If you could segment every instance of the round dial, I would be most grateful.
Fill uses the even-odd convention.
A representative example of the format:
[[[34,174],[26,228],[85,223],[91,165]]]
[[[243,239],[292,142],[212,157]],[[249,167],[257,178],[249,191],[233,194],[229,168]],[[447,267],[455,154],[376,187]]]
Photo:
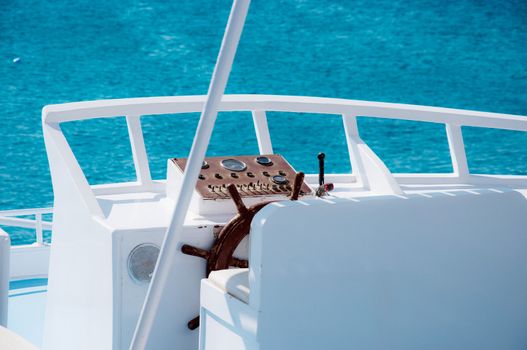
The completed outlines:
[[[268,166],[272,165],[273,163],[271,159],[265,156],[260,156],[256,158],[256,162],[261,165]]]
[[[287,184],[289,182],[287,178],[285,176],[279,175],[275,175],[271,177],[272,182],[276,183],[274,184],[282,185]]]
[[[221,166],[228,170],[233,171],[238,171],[236,172],[244,171],[247,167],[245,163],[239,160],[230,158],[231,159],[223,159],[221,162]]]
[[[209,168],[209,164],[204,160],[202,163],[202,167],[200,168],[204,169],[208,169]]]

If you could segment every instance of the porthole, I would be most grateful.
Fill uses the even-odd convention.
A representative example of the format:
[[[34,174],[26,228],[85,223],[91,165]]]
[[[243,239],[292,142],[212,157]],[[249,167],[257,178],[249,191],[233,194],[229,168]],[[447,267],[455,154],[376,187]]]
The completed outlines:
[[[145,243],[137,246],[131,251],[128,257],[128,272],[131,278],[137,283],[148,283],[151,281],[158,257],[160,249],[158,246],[150,243]]]

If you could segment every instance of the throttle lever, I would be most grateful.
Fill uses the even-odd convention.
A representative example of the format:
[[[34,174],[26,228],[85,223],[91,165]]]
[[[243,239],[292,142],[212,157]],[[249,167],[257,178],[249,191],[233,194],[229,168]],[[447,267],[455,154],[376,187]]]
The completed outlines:
[[[323,186],[324,184],[324,164],[325,154],[321,152],[322,153],[319,153],[317,157],[319,161],[319,186]]]
[[[319,197],[327,195],[329,191],[333,190],[334,186],[332,183],[325,184],[324,173],[324,169],[325,153],[321,152],[322,153],[319,153],[317,157],[319,161],[319,186],[316,191],[316,195]]]

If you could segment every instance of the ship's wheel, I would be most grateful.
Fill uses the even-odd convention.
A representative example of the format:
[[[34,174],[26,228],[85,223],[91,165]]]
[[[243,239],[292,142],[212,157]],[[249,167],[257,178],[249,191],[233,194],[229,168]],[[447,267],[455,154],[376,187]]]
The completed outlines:
[[[182,245],[182,252],[185,254],[199,257],[207,260],[206,271],[207,278],[212,271],[227,269],[233,267],[248,268],[248,260],[238,259],[232,256],[234,252],[240,243],[250,232],[250,226],[253,218],[263,207],[274,201],[269,201],[256,204],[247,208],[244,204],[236,186],[231,184],[227,187],[230,195],[236,206],[238,212],[221,230],[217,236],[211,250],[209,251],[189,245]],[[304,177],[304,173],[300,172],[296,174],[292,190],[289,200],[297,200],[300,193]],[[189,329],[193,330],[199,327],[199,315],[193,319],[189,321],[187,325]]]

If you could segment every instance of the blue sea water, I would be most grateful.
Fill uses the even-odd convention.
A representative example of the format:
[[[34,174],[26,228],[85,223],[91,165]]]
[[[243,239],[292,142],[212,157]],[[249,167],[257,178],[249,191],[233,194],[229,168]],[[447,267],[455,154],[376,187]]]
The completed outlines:
[[[448,1],[413,0],[403,1],[283,0],[253,1],[226,93],[258,93],[323,96],[450,107],[527,115],[527,1],[468,0]],[[148,96],[205,94],[213,68],[231,3],[227,1],[95,0],[0,0],[0,209],[51,206],[53,197],[40,123],[40,110],[47,104],[86,100]],[[394,172],[451,172],[444,128],[439,125],[361,118],[359,125],[364,138]],[[316,171],[316,152],[326,151],[329,171],[349,171],[341,120],[334,116],[270,114],[269,120],[275,151],[284,154],[298,170]],[[132,180],[133,170],[124,119],[78,122],[65,125],[66,135],[91,183]],[[481,173],[506,173],[527,174],[527,135],[519,132],[464,128],[470,171]],[[172,118],[143,117],[142,121],[152,170],[156,178],[164,177],[167,157],[187,155],[199,115],[190,114]],[[256,154],[257,148],[249,114],[220,114],[208,155]]]

